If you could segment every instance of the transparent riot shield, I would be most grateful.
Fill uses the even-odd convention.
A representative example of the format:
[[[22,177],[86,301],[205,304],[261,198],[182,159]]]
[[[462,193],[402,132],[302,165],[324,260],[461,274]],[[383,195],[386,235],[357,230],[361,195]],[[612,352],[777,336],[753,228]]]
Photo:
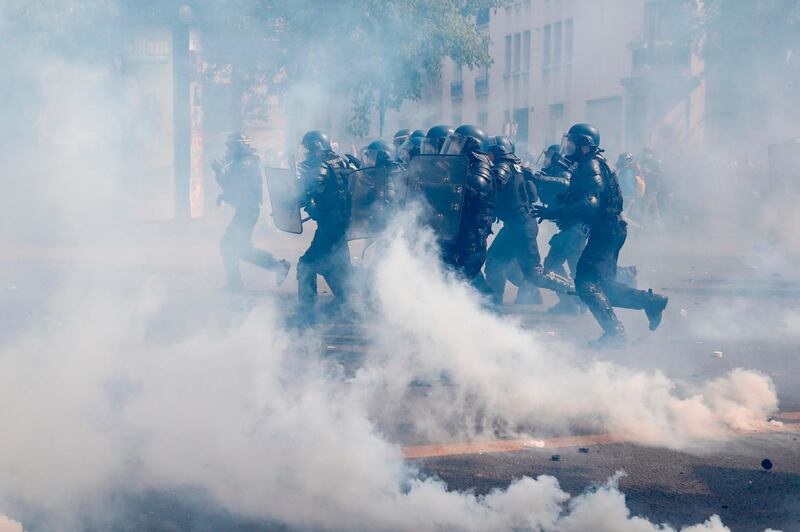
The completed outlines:
[[[303,228],[297,190],[297,181],[294,170],[289,169],[266,167],[265,172],[266,180],[272,212],[271,214],[276,227],[283,231],[295,234],[302,234]]]

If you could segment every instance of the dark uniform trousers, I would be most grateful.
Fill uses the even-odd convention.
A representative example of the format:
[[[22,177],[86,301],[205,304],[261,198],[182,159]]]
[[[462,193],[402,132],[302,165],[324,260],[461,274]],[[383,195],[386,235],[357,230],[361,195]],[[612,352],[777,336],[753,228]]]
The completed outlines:
[[[253,232],[260,215],[260,207],[256,205],[236,208],[235,213],[221,240],[220,249],[229,286],[240,287],[242,283],[239,261],[243,261],[268,270],[277,270],[281,263],[269,252],[255,248],[252,243]]]
[[[581,224],[576,224],[566,229],[558,232],[552,236],[549,242],[549,250],[543,264],[545,271],[551,271],[563,276],[567,275],[565,264],[569,267],[570,276],[574,278],[576,273],[577,264],[586,243],[587,237],[587,229]]]
[[[341,302],[346,296],[346,286],[351,268],[350,254],[345,232],[345,225],[330,222],[319,224],[309,247],[305,253],[299,259],[297,267],[298,293],[299,302],[303,306],[310,307],[314,305],[317,295],[317,275],[321,275],[330,287],[335,297]]]
[[[627,237],[627,223],[619,216],[596,222],[591,228],[586,246],[578,261],[575,282],[578,295],[587,306],[605,331],[611,333],[621,330],[622,326],[611,308],[616,307],[641,310],[645,308],[651,297],[648,292],[635,289],[616,280],[617,266],[620,251]]]

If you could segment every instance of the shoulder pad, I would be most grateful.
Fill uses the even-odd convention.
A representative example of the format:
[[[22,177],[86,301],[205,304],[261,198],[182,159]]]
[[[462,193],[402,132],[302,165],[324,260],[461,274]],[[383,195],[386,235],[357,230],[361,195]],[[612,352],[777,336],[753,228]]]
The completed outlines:
[[[471,154],[474,158],[491,166],[491,161],[487,155],[483,153],[479,152],[472,152]]]
[[[492,169],[487,160],[485,164],[478,163],[478,164],[471,165],[470,172],[476,176],[474,177],[485,179],[491,181],[492,177]]]
[[[492,180],[490,175],[478,173],[473,177],[472,183],[476,190],[482,195],[488,194],[492,192]]]
[[[495,174],[500,182],[504,184],[508,182],[511,177],[513,170],[511,166],[505,161],[501,161],[500,163],[494,166],[494,170]]]
[[[590,158],[590,159],[580,166],[580,171],[583,173],[588,173],[601,174],[602,170],[600,161],[595,157]]]

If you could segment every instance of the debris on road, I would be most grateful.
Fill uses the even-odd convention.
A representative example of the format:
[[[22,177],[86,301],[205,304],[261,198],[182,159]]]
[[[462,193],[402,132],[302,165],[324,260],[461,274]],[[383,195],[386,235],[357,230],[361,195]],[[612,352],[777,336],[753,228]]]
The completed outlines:
[[[684,318],[688,316],[688,312],[687,309],[683,308],[681,310],[680,308],[679,315],[683,318]]]
[[[523,443],[523,446],[527,448],[544,448],[546,443],[542,440],[531,439],[533,440],[527,440],[527,441]]]
[[[556,462],[561,460],[561,455],[557,454],[551,456],[550,460]]]
[[[584,447],[581,447],[577,449],[579,453],[588,454],[589,452],[589,448]]]
[[[768,459],[764,459],[761,463],[761,467],[765,470],[771,470],[773,466],[773,465],[772,461]]]
[[[723,352],[721,351],[713,351],[713,357],[716,358],[720,359],[723,358]]]
[[[772,416],[770,416],[767,420],[770,424],[775,426],[777,427],[781,427],[785,424],[784,423],[776,419]]]

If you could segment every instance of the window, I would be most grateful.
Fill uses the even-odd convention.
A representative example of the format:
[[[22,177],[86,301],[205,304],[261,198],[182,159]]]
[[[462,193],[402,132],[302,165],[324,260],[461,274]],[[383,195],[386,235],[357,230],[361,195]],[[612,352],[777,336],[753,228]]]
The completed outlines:
[[[553,25],[553,62],[554,66],[561,65],[562,61],[562,22],[558,22]]]
[[[570,18],[565,21],[564,34],[564,63],[571,64],[573,60],[573,19]]]
[[[458,83],[463,81],[463,66],[459,64],[454,63],[453,74],[453,82]]]
[[[530,72],[531,41],[531,31],[525,31],[523,35],[523,48],[522,71],[525,72]]]
[[[484,130],[488,128],[488,112],[481,112],[477,113],[477,125]]]
[[[517,32],[514,36],[513,68],[513,73],[519,73],[520,69],[521,55],[521,34]]]
[[[645,17],[644,40],[647,42],[653,42],[659,40],[659,30],[660,23],[659,10],[658,6],[647,3],[645,5]]]
[[[509,35],[505,37],[505,67],[504,71],[505,75],[510,75],[511,71],[512,57],[512,37],[513,36]]]
[[[543,27],[542,42],[542,68],[549,68],[551,59],[551,25],[547,25]]]
[[[514,121],[516,124],[516,132],[515,139],[518,144],[523,145],[527,145],[529,132],[528,126],[529,110],[527,107],[514,110]]]

